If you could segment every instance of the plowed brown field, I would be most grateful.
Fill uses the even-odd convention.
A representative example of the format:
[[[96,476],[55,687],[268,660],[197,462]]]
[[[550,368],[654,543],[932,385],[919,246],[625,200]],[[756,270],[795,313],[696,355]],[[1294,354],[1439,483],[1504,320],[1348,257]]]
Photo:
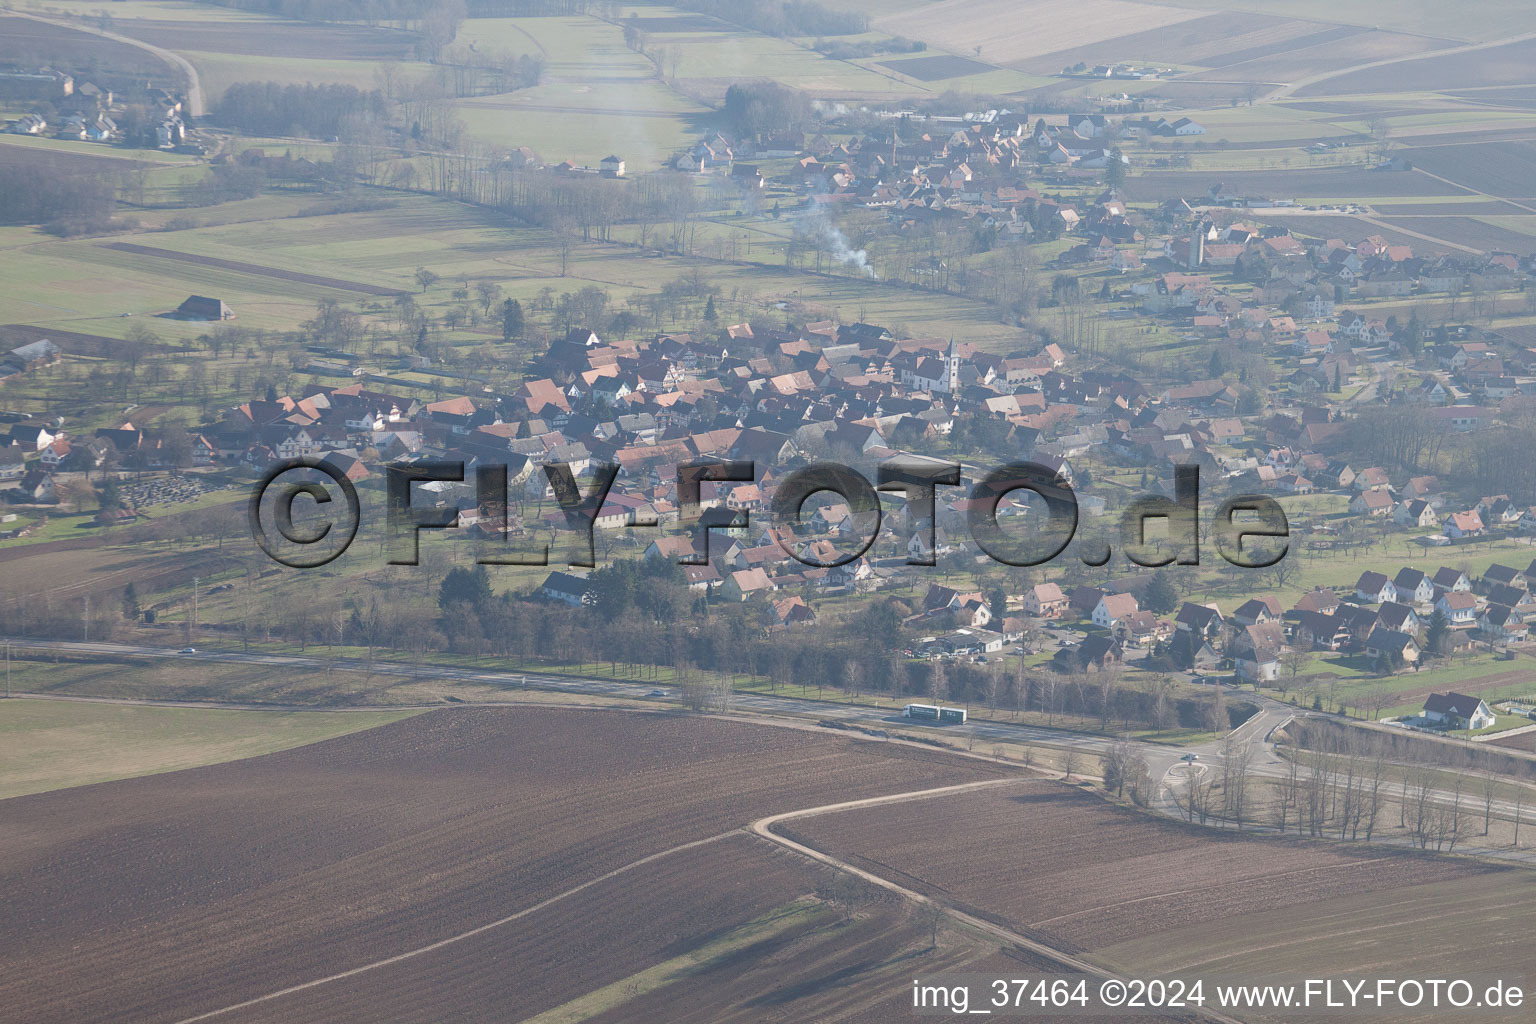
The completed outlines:
[[[1472,890],[1498,886],[1498,877],[1524,873],[1373,846],[1314,843],[1218,832],[1137,814],[1048,781],[1033,781],[931,801],[841,812],[784,824],[776,830],[800,841],[1062,949],[1087,952],[1181,928],[1208,926],[1247,914],[1256,923],[1263,914],[1285,908],[1323,907],[1336,898],[1461,883]]]
[[[46,1024],[53,1021],[178,1022],[260,1000],[214,1020],[507,1021],[521,1019],[685,951],[705,937],[808,890],[813,873],[790,857],[729,833],[760,816],[803,807],[992,778],[1005,769],[918,748],[693,717],[534,709],[455,709],[262,758],[0,802],[0,1019]],[[360,972],[276,999],[271,994],[360,968]]]

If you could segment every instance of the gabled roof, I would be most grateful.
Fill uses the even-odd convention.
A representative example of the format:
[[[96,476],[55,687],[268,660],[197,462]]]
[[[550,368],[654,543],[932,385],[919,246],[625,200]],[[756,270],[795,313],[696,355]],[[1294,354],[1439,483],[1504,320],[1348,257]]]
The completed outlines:
[[[1435,586],[1443,589],[1450,590],[1465,579],[1465,575],[1461,570],[1442,566],[1435,573],[1432,578],[1432,582]]]
[[[1453,715],[1463,718],[1470,718],[1476,711],[1485,706],[1480,698],[1454,692],[1444,694],[1432,694],[1426,698],[1423,706],[1425,711]]]
[[[1222,620],[1221,613],[1216,609],[1202,605],[1187,602],[1182,605],[1176,617],[1176,622],[1201,631],[1206,630],[1213,621],[1218,622]]]
[[[1101,598],[1101,603],[1110,617],[1117,619],[1134,614],[1138,609],[1138,602],[1133,594],[1109,594]]]
[[[1362,573],[1358,580],[1355,588],[1358,592],[1374,594],[1379,593],[1389,581],[1385,575],[1372,571],[1367,571]]]

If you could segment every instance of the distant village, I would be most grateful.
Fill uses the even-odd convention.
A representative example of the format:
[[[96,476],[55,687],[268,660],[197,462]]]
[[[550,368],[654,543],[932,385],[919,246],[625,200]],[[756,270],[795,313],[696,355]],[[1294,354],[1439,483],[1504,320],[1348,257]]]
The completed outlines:
[[[133,146],[199,154],[205,150],[188,139],[181,95],[147,82],[138,87],[118,91],[81,80],[62,70],[43,68],[0,68],[0,102],[35,104],[32,110],[9,122],[0,131],[20,135],[102,143],[121,143]]]
[[[311,362],[302,392],[251,398],[170,444],[127,421],[78,437],[61,424],[14,422],[0,447],[0,477],[20,502],[54,501],[57,473],[231,467],[254,474],[288,458],[320,457],[351,481],[376,485],[382,463],[429,458],[508,466],[512,509],[484,508],[470,487],[437,491],[467,534],[502,538],[564,528],[543,465],[616,464],[619,477],[594,526],[621,547],[637,525],[678,523],[675,465],[706,456],[755,462],[758,480],[705,485],[704,506],[728,524],[738,512],[759,517],[712,551],[709,564],[683,566],[689,587],[724,600],[764,600],[782,629],[815,621],[818,598],[911,584],[905,558],[951,559],[959,567],[976,553],[961,527],[967,507],[965,486],[942,496],[928,549],[925,532],[842,565],[819,568],[783,557],[785,548],[822,556],[866,525],[841,502],[805,509],[805,533],[779,537],[761,523],[776,480],[786,469],[820,457],[866,466],[890,457],[927,458],[960,428],[1074,481],[1082,459],[1144,469],[1150,488],[1166,487],[1175,465],[1192,464],[1233,492],[1344,496],[1350,522],[1380,525],[1441,548],[1536,531],[1536,509],[1506,495],[1458,498],[1431,476],[1402,477],[1346,457],[1348,391],[1367,393],[1371,403],[1407,406],[1446,434],[1480,429],[1536,390],[1536,330],[1373,316],[1369,300],[1421,295],[1483,297],[1527,287],[1531,258],[1508,253],[1425,255],[1383,238],[1309,240],[1235,219],[1239,210],[1286,202],[1226,195],[1221,187],[1146,209],[1132,209],[1106,172],[1126,162],[1114,140],[1128,132],[1178,138],[1205,130],[1189,120],[1115,124],[1098,114],[1035,120],[997,116],[939,131],[904,118],[851,143],[793,132],[742,144],[711,134],[671,160],[675,171],[724,175],[749,192],[773,187],[811,207],[881,210],[896,233],[928,220],[974,224],[1020,240],[1067,239],[1050,268],[1104,272],[1104,290],[1133,316],[1190,340],[1222,341],[1283,368],[1267,390],[1214,368],[1209,378],[1169,385],[1083,355],[1063,337],[1000,355],[951,338],[899,337],[878,323],[757,321],[631,339],[577,326],[554,340],[516,390],[425,400],[335,353]],[[916,626],[932,635],[913,656],[978,658],[1026,641],[1040,624],[1075,616],[1097,632],[1056,650],[1057,667],[1073,671],[1121,662],[1129,651],[1187,673],[1226,667],[1240,680],[1273,682],[1288,651],[1358,651],[1392,672],[1414,667],[1437,615],[1449,628],[1435,645],[1523,643],[1536,608],[1522,582],[1403,570],[1393,581],[1372,573],[1310,594],[1290,610],[1256,597],[1231,614],[1164,599],[1142,604],[1146,577],[1065,592],[1054,582],[994,600],[932,586]],[[58,360],[58,348],[44,338],[4,355],[0,382]],[[589,599],[581,573],[555,571],[540,590],[548,600],[578,605]],[[175,315],[222,322],[236,315],[219,297],[190,296]],[[660,531],[642,553],[677,561],[689,542]],[[1059,187],[1092,185],[1090,200],[1029,186],[1054,168]],[[630,170],[617,152],[590,173],[623,179]],[[1086,514],[1106,514],[1106,491],[1082,488]],[[1004,503],[1001,515],[1026,516],[1027,508]],[[1417,382],[1392,387],[1399,369]],[[1310,524],[1325,536],[1338,521]]]

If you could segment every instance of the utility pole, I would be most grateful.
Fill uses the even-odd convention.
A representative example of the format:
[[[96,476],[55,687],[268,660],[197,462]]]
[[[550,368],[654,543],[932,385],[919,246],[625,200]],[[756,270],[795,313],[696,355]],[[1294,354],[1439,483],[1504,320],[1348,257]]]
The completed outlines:
[[[200,580],[195,575],[192,599],[192,615],[190,636],[195,639],[197,626],[198,610],[198,592]]]
[[[83,642],[89,642],[90,597],[87,593],[83,600],[83,618],[82,622],[83,636]]]
[[[6,698],[9,699],[11,695],[11,643],[7,639],[5,647],[6,681]]]

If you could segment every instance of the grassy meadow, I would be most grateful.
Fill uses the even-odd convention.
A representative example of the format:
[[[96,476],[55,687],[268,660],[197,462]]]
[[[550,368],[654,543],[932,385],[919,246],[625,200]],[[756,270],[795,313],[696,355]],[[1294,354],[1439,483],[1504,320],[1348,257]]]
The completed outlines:
[[[416,712],[410,711],[265,712],[175,708],[17,698],[0,701],[0,799],[64,788],[218,763],[274,752],[397,721]]]

